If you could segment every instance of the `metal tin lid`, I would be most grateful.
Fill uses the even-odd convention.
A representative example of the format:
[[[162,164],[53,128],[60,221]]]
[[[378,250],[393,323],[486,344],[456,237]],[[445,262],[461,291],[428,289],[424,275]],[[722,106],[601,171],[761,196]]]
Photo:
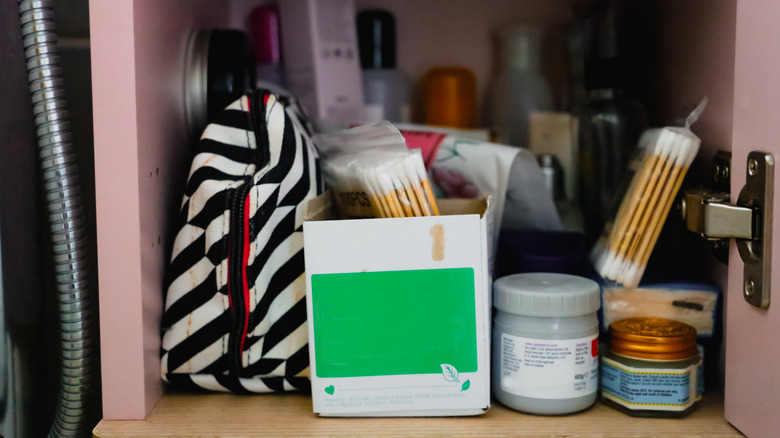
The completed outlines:
[[[494,282],[494,306],[499,310],[519,315],[538,316],[576,316],[589,314],[597,311],[600,306],[600,287],[595,281],[582,277],[567,274],[547,273],[526,273],[510,275],[500,278]]]
[[[184,99],[185,119],[190,143],[195,144],[208,124],[231,103],[253,88],[251,77],[254,63],[250,60],[245,33],[237,30],[206,29],[193,31],[189,37],[185,59],[184,86]]]
[[[687,324],[677,321],[660,318],[636,317],[615,321],[610,326],[611,339],[609,348],[615,353],[631,357],[665,360],[682,359],[694,356],[699,353],[696,344],[696,332],[695,328]]]

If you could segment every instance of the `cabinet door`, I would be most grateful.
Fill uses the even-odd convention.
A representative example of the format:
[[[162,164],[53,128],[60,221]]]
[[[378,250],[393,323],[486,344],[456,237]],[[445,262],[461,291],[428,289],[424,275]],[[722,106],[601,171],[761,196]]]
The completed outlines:
[[[726,337],[725,341],[726,361],[725,415],[728,421],[748,436],[755,437],[777,436],[780,425],[779,405],[780,401],[780,315],[780,259],[776,252],[772,259],[771,301],[768,309],[762,310],[749,305],[743,298],[743,266],[736,248],[732,245],[730,256],[728,290],[726,301]],[[776,121],[780,110],[780,86],[777,80],[780,74],[780,37],[777,30],[780,26],[780,3],[772,0],[737,1],[736,18],[734,113],[732,156],[732,194],[739,193],[745,181],[747,154],[752,150],[771,152],[776,160],[780,159],[780,124]],[[775,230],[770,246],[778,249],[780,222],[777,215],[764,218],[771,221]],[[773,194],[775,206],[780,201],[776,189]]]

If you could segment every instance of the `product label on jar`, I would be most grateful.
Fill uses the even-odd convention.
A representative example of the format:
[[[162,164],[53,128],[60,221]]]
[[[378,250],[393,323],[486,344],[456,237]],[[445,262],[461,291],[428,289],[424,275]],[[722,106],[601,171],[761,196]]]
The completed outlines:
[[[603,358],[601,372],[601,390],[604,397],[630,409],[638,410],[683,411],[693,404],[697,397],[697,385],[698,363],[683,369],[651,368],[640,368],[630,367],[608,358]]]
[[[575,339],[559,340],[542,340],[515,336],[504,333],[501,337],[500,354],[500,384],[503,391],[520,396],[547,399],[563,399],[586,396],[597,391],[598,385],[598,335]]]

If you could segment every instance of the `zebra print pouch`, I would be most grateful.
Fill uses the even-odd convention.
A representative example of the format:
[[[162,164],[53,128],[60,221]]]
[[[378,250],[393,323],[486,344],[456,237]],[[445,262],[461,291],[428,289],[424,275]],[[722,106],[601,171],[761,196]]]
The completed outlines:
[[[269,392],[309,388],[309,381],[302,226],[304,203],[322,193],[323,186],[318,155],[310,139],[310,126],[293,99],[258,90],[234,102],[205,129],[192,164],[181,207],[168,275],[167,293],[162,325],[162,378],[175,385],[217,391],[250,392]]]

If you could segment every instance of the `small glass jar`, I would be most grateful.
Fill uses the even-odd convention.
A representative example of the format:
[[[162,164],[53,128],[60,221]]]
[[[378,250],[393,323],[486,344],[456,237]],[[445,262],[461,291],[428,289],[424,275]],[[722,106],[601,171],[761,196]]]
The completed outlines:
[[[600,289],[597,283],[586,278],[564,274],[542,273],[525,273],[500,277],[494,284],[494,305],[497,310],[494,321],[493,340],[493,392],[497,400],[508,407],[527,413],[546,415],[568,414],[586,409],[596,401],[598,389],[598,319],[596,313],[600,306]]]
[[[608,350],[603,354],[601,368],[601,393],[604,403],[632,416],[674,418],[680,418],[690,413],[701,398],[699,381],[702,363],[696,341],[696,330],[691,326],[681,322],[659,318],[636,317],[615,321],[610,326],[610,341]]]

